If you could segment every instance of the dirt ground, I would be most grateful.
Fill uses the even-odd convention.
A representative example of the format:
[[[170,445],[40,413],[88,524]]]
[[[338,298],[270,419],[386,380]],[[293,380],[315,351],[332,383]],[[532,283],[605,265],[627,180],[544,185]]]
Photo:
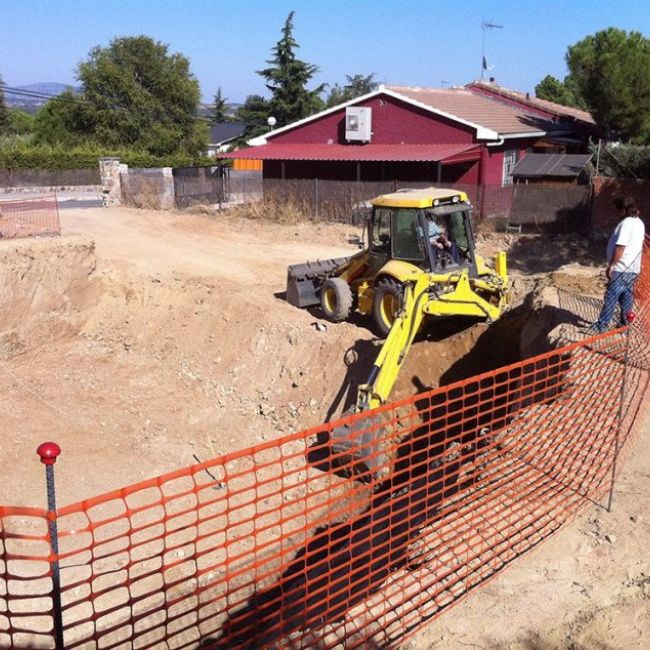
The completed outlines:
[[[61,212],[63,235],[60,239],[0,241],[0,385],[3,395],[0,428],[0,504],[44,506],[43,471],[34,451],[42,440],[56,440],[64,450],[56,468],[59,504],[65,504],[332,419],[348,407],[379,349],[379,342],[364,319],[335,325],[322,320],[317,310],[298,310],[283,301],[287,264],[354,253],[348,241],[357,229],[342,225],[280,225],[240,219],[122,209],[86,209]],[[650,475],[642,460],[650,450],[650,437],[644,431],[620,478],[612,514],[596,506],[405,644],[413,648],[650,648],[650,562],[646,551],[650,538]],[[488,332],[486,326],[449,322],[420,337],[408,358],[393,395],[398,397],[508,363],[536,350],[529,335],[529,350],[515,344],[518,334],[540,323],[515,310]],[[583,295],[602,295],[598,245],[566,237],[544,238],[481,234],[478,246],[486,256],[506,246],[519,298],[543,286]]]

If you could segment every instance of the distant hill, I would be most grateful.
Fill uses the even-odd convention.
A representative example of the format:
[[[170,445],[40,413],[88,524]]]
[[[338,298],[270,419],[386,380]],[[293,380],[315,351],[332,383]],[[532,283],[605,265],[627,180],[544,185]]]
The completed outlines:
[[[80,88],[75,88],[69,84],[64,84],[56,82],[40,82],[15,87],[22,90],[52,95],[58,95],[68,88],[72,87],[75,91],[79,92]]]
[[[70,87],[77,93],[81,90],[66,84],[55,82],[39,82],[37,83],[28,84],[11,87],[19,90],[43,95],[45,97],[31,97],[27,95],[19,94],[14,94],[10,91],[4,89],[5,101],[7,106],[24,110],[30,113],[34,113],[44,104],[48,101],[49,97],[58,95]]]

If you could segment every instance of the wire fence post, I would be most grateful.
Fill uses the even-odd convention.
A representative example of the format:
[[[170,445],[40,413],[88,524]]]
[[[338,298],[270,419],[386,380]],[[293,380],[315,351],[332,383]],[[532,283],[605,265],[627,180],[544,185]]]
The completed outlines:
[[[62,616],[60,575],[58,555],[59,555],[56,500],[54,469],[54,465],[61,450],[57,444],[52,442],[45,442],[38,447],[37,452],[46,470],[47,503],[48,515],[48,526],[51,548],[50,561],[53,589],[52,593],[53,605],[53,619],[56,650],[64,650]]]
[[[628,325],[625,334],[626,339],[625,344],[625,352],[623,364],[623,375],[620,396],[620,400],[614,445],[614,455],[612,465],[612,469],[610,487],[608,498],[607,511],[611,513],[613,500],[613,494],[615,485],[617,462],[620,446],[620,435],[622,428],[624,413],[624,407],[627,372],[629,360],[630,338],[630,329],[635,319],[635,314],[631,312],[626,315],[628,321]]]

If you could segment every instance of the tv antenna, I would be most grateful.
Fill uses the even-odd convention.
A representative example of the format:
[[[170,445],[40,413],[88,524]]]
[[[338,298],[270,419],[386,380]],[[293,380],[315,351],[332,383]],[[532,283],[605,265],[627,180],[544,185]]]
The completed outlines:
[[[493,67],[488,67],[487,60],[485,56],[485,36],[486,30],[500,29],[504,26],[493,23],[492,19],[482,21],[481,25],[482,33],[482,54],[481,71],[480,78],[483,79],[485,71],[493,69]]]

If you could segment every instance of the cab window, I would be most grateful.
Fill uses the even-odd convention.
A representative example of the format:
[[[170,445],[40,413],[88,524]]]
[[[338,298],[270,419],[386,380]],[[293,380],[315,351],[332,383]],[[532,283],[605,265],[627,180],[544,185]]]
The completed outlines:
[[[464,220],[464,212],[458,211],[459,212],[454,212],[448,215],[449,225],[449,236],[459,249],[465,253],[469,250],[469,242]]]
[[[393,212],[392,247],[392,258],[397,259],[420,262],[424,261],[424,249],[422,244],[421,231],[418,221],[418,212],[416,209],[402,208],[396,208]]]
[[[388,252],[390,249],[390,234],[391,210],[384,208],[375,208],[373,219],[373,230],[371,246],[374,251],[384,251]]]

